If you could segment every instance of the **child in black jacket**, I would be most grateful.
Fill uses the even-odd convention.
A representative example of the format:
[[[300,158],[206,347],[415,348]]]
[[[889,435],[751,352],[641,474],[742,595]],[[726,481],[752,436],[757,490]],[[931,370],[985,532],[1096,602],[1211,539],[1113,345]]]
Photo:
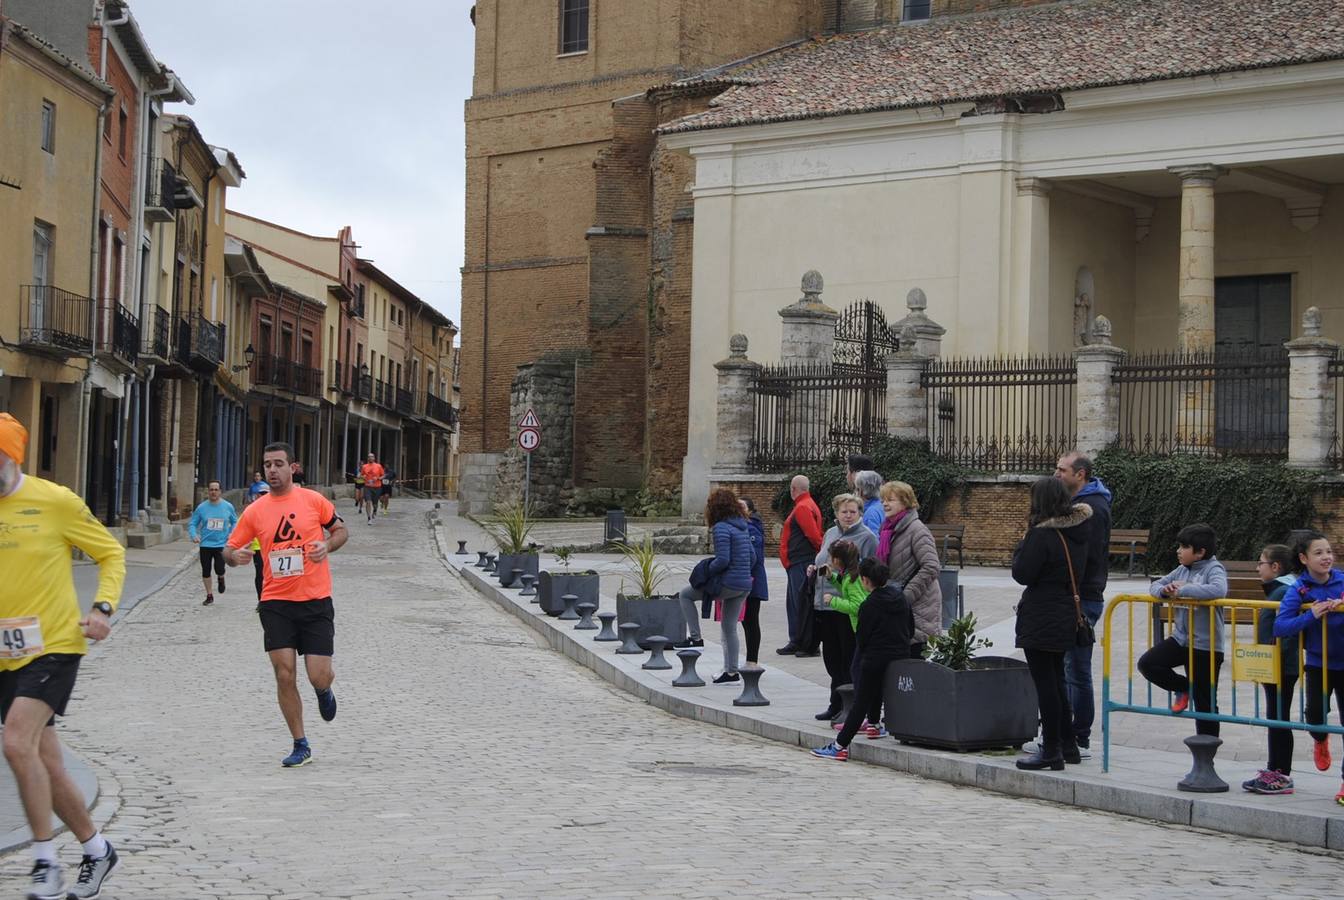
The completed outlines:
[[[888,567],[872,558],[866,558],[859,565],[860,580],[870,596],[859,606],[855,654],[859,664],[859,677],[852,706],[843,728],[834,742],[811,752],[819,758],[843,761],[848,760],[848,748],[868,710],[881,695],[884,688],[886,670],[892,661],[909,658],[914,635],[914,619],[912,609],[901,588],[887,583],[890,576]]]

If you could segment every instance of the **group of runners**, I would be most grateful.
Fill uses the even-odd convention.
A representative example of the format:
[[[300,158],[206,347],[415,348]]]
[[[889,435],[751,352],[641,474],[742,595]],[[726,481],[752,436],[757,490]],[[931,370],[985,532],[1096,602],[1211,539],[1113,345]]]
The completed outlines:
[[[387,516],[395,476],[394,472],[385,468],[378,461],[375,454],[370,452],[365,463],[361,465],[354,478],[356,501],[356,508],[365,512],[368,524],[372,524],[381,507],[382,515]]]
[[[0,570],[6,574],[0,594],[0,714],[4,754],[14,776],[33,839],[30,900],[98,897],[105,879],[119,863],[116,851],[93,824],[80,790],[65,768],[54,720],[65,713],[88,642],[108,637],[125,578],[125,550],[75,493],[55,483],[22,473],[29,435],[21,422],[0,412]],[[313,761],[296,674],[300,655],[322,719],[332,721],[337,713],[333,664],[335,628],[329,555],[345,544],[350,534],[330,499],[295,483],[296,455],[287,443],[266,445],[261,472],[256,473],[241,515],[222,497],[219,482],[209,482],[206,499],[193,513],[188,533],[199,545],[206,606],[214,603],[214,591],[225,594],[225,567],[254,565],[263,644],[275,677],[278,703],[293,743],[280,765],[294,769]],[[98,588],[90,611],[82,615],[70,565],[71,547],[84,551],[99,567]],[[53,813],[81,843],[83,852],[73,885],[68,886],[54,848]],[[359,501],[373,508],[366,485],[373,454],[364,466],[366,488]],[[378,490],[387,474],[377,465]]]

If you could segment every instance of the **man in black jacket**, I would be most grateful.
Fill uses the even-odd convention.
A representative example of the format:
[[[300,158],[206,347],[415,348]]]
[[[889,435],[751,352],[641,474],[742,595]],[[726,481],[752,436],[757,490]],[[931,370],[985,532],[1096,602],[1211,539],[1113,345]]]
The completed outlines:
[[[1076,503],[1086,503],[1092,510],[1086,563],[1079,575],[1079,591],[1083,613],[1094,626],[1102,614],[1108,574],[1111,525],[1111,493],[1099,478],[1093,477],[1093,460],[1076,450],[1072,450],[1059,457],[1054,475],[1069,489]],[[1085,758],[1089,756],[1090,731],[1094,720],[1095,706],[1092,676],[1092,645],[1072,649],[1065,655],[1065,672],[1073,718],[1073,727],[1080,751]]]

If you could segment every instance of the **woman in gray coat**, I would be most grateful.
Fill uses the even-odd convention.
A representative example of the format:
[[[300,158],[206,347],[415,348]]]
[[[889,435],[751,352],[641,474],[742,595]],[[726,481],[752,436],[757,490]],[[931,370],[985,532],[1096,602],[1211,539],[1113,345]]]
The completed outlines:
[[[921,658],[928,638],[941,632],[942,601],[939,580],[941,565],[933,536],[918,514],[918,502],[913,488],[905,482],[891,481],[882,485],[879,495],[886,515],[879,534],[877,559],[889,567],[891,574],[890,583],[901,585],[914,613],[915,631],[911,652],[911,658]]]

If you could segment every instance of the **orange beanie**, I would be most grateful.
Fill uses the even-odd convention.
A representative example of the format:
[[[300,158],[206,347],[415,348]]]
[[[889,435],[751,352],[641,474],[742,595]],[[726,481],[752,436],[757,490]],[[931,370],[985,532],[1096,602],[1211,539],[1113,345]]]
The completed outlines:
[[[25,459],[28,439],[28,432],[20,422],[8,413],[0,413],[0,453],[22,465]]]

